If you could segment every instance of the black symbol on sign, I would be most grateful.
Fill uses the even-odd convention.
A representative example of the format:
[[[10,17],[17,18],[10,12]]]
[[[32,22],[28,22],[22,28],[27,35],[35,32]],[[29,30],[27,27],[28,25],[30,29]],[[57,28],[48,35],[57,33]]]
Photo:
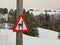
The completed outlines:
[[[20,21],[22,22],[18,24],[20,30],[20,26],[22,30],[23,28],[23,21]]]

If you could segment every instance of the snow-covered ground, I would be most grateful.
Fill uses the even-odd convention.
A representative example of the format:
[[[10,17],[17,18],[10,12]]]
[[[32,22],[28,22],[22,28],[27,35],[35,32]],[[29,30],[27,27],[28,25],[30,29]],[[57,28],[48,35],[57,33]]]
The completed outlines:
[[[26,45],[60,45],[60,40],[57,39],[58,33],[58,32],[51,31],[46,29],[38,28],[40,35],[40,37],[36,37],[35,39],[35,37],[31,37],[29,36],[23,35],[23,44]]]
[[[57,39],[58,33],[58,32],[51,31],[46,29],[38,28],[40,35],[40,37],[31,37],[23,34],[23,45],[60,45],[60,40]],[[11,30],[5,29],[1,29],[0,32],[0,45],[16,45],[16,33]]]
[[[3,29],[1,29],[0,32],[0,45],[16,45],[16,33],[11,30]]]
[[[16,45],[16,34],[17,33],[13,32],[13,30],[9,30],[9,25],[11,25],[12,24],[4,23],[2,24],[2,28],[3,28],[5,29],[0,29],[0,45]],[[11,27],[12,26],[10,26],[10,27]]]

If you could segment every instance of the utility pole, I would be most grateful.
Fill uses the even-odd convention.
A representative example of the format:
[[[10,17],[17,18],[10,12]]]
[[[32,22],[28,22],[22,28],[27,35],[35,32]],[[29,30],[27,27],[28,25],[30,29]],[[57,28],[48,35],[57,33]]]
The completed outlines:
[[[16,6],[17,10],[17,20],[18,18],[19,14],[23,14],[23,0],[17,0],[17,8]],[[22,32],[16,32],[16,45],[23,45],[22,34]]]

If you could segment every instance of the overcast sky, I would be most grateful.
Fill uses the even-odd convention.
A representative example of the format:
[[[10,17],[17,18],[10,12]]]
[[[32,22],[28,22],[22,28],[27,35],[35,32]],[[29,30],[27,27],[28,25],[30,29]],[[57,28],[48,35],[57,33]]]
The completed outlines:
[[[23,0],[23,7],[26,9],[32,9],[30,8],[37,9],[41,9],[39,10],[48,9],[55,9],[60,8],[60,0]],[[16,0],[0,0],[0,7],[6,7],[10,9],[11,8],[15,9],[16,7]]]

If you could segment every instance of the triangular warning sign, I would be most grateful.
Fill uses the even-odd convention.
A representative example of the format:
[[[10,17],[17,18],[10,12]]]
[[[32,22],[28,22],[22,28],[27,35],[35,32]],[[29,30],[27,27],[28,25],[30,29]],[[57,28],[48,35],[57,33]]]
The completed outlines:
[[[16,23],[13,29],[13,32],[28,32],[29,30],[25,20],[24,19],[23,15],[21,14],[20,14]]]

